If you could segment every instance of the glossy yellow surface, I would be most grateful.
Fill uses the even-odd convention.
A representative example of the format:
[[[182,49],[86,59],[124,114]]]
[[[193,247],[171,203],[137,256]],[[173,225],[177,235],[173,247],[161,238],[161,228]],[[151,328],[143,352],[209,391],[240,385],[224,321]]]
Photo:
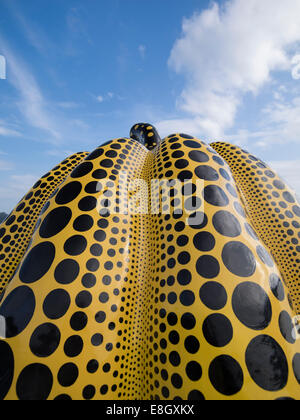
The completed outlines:
[[[117,139],[97,149],[64,181],[41,216],[29,247],[15,275],[5,290],[0,308],[0,316],[8,318],[8,337],[0,342],[7,368],[0,365],[0,397],[7,399],[165,399],[216,400],[300,398],[300,343],[294,326],[296,313],[292,309],[288,298],[290,291],[282,281],[279,262],[275,263],[259,234],[255,219],[248,210],[248,202],[240,196],[230,169],[226,163],[212,148],[189,136],[172,135],[151,152],[133,139]],[[132,182],[137,179],[145,181],[149,192],[152,180],[187,181],[183,196],[184,213],[173,214],[180,191],[170,184],[171,214],[166,211],[164,199],[159,210],[155,200],[166,195],[154,185],[152,199],[145,189],[134,186],[125,198],[119,191],[125,182],[124,172]],[[99,201],[111,200],[112,181],[117,185],[117,207],[128,201],[129,214],[117,214],[116,209],[99,213]],[[142,213],[134,212],[137,190]],[[204,182],[196,192],[194,187],[199,180]]]

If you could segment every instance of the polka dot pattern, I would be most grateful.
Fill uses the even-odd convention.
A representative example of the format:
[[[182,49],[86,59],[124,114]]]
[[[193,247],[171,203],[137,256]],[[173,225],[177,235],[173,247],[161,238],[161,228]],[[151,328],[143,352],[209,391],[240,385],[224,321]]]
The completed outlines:
[[[224,143],[215,143],[211,145],[229,165],[234,176],[238,187],[242,193],[250,219],[258,235],[271,252],[267,251],[263,246],[259,246],[257,250],[260,259],[271,268],[274,264],[274,258],[282,275],[284,280],[288,286],[293,307],[298,314],[300,313],[300,205],[294,192],[263,162],[239,147]]]
[[[88,154],[89,153],[77,153],[64,160],[64,161],[42,177],[33,187],[19,203],[6,220],[0,226],[0,293],[3,291],[7,283],[12,277],[25,253],[35,228],[39,226],[40,222],[39,217],[42,211],[46,209],[48,205],[48,200],[58,187]],[[62,193],[57,204],[63,204]],[[76,189],[81,188],[81,184],[79,182]],[[62,211],[58,209],[54,209],[56,213]],[[48,222],[54,222],[53,217]],[[65,193],[65,201],[66,195],[71,193]],[[67,199],[66,203],[70,202]]]
[[[147,132],[156,134],[151,125],[137,125],[131,139],[120,138],[102,145],[80,162],[48,200],[27,250],[23,255],[18,269],[4,291],[0,305],[0,314],[6,323],[5,340],[0,340],[0,398],[27,400],[65,400],[180,399],[194,401],[222,399],[274,399],[299,397],[299,340],[294,340],[293,311],[290,306],[289,292],[266,245],[259,238],[258,231],[247,211],[228,165],[213,149],[200,140],[185,134],[172,135],[155,145],[149,142],[146,148]],[[150,205],[146,190],[139,186],[140,213],[132,212],[136,196],[134,190],[126,197],[120,187],[126,184],[125,171],[130,181],[142,178],[149,187],[152,180],[167,180],[168,184],[153,187],[153,200],[162,199],[157,214],[147,214]],[[178,211],[178,192],[182,192],[182,201],[185,211]],[[167,189],[170,205],[163,199],[162,192]],[[186,180],[185,187],[177,184],[178,180]],[[117,212],[125,204],[129,211]],[[111,202],[115,193],[116,201],[112,209]],[[118,188],[113,190],[115,180]]]

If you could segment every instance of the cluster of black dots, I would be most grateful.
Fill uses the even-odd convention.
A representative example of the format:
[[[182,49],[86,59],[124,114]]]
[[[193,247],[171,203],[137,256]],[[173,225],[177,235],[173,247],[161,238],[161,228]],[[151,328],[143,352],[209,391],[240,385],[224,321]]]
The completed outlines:
[[[226,143],[215,143],[212,146],[226,161],[230,166],[239,187],[243,194],[246,204],[248,213],[259,235],[271,251],[280,269],[284,279],[290,290],[291,298],[296,312],[300,314],[300,205],[294,192],[263,162],[244,150]]]
[[[57,187],[61,184],[71,171],[86,157],[88,153],[77,153],[64,160],[64,161],[42,177],[25,196],[7,218],[0,227],[0,293],[4,290],[5,286],[12,277],[17,267],[25,253],[33,233],[37,221],[44,206]]]
[[[118,139],[101,146],[89,155],[71,174],[53,195],[43,212],[29,248],[16,274],[6,289],[0,309],[0,316],[6,320],[6,340],[0,341],[0,398],[17,398],[21,400],[66,399],[177,399],[196,400],[226,398],[256,399],[258,393],[267,398],[297,398],[300,381],[300,349],[293,333],[292,313],[287,297],[287,292],[272,258],[258,237],[245,213],[229,167],[215,151],[197,139],[182,134],[169,136],[151,153],[133,139]],[[110,206],[112,182],[118,183],[116,206],[131,205],[129,197],[123,197],[121,191],[125,171],[130,179],[143,179],[149,185],[153,179],[170,179],[171,209],[177,208],[174,179],[188,182],[183,191],[185,211],[166,214],[119,214]],[[194,184],[200,179],[205,182],[200,197]],[[100,193],[103,201],[100,213],[98,205]],[[150,198],[142,196],[141,200],[144,204]]]

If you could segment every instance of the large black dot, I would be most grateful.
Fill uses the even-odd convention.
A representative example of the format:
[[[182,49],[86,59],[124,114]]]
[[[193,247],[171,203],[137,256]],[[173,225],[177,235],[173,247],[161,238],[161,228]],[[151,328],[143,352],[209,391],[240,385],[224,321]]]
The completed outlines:
[[[77,366],[75,364],[71,363],[67,363],[61,367],[58,373],[58,381],[61,386],[65,387],[69,387],[73,385],[76,381],[79,375],[79,371]]]
[[[294,358],[293,361],[293,369],[296,379],[300,386],[300,353],[297,353]]]
[[[48,357],[54,353],[57,349],[59,345],[61,336],[59,329],[55,325],[47,323],[38,327],[33,333],[30,340],[30,349],[34,355],[41,358]]]
[[[53,383],[53,378],[52,374],[50,370],[47,366],[40,364],[33,364],[26,367],[25,368],[18,377],[16,389],[19,400],[30,401],[41,401],[46,400],[49,396],[52,389]]]
[[[82,352],[84,344],[82,339],[80,336],[76,336],[76,335],[68,338],[64,346],[64,351],[67,356],[71,358],[76,357]]]
[[[86,175],[91,172],[93,168],[93,164],[90,162],[83,162],[75,169],[73,171],[71,175],[72,178],[80,178]]]
[[[201,151],[191,151],[189,154],[189,158],[194,161],[204,163],[209,161],[209,158],[207,154]]]
[[[13,353],[8,343],[4,341],[0,341],[0,353],[1,357],[0,362],[0,400],[4,400],[9,391],[13,381],[14,371],[14,358]]]
[[[258,246],[257,248],[257,252],[262,262],[267,265],[267,266],[271,268],[274,267],[274,262],[268,251],[262,246]]]
[[[5,322],[5,332],[6,338],[10,338],[15,337],[25,330],[32,318],[35,310],[36,303],[34,294],[30,288],[26,286],[20,286],[12,291],[7,297],[2,304],[0,310],[0,315],[4,318]]]
[[[229,356],[224,355],[216,358],[211,364],[209,370],[209,374],[210,380],[215,389],[220,393],[227,396],[231,396],[236,394],[241,391],[242,387],[243,387],[244,377],[242,369],[236,360]]]
[[[207,232],[201,232],[197,234],[196,234],[194,238],[194,245],[197,250],[204,252],[208,252],[213,250],[215,246],[216,242],[214,237],[211,233]]]
[[[221,314],[212,314],[206,318],[203,324],[203,333],[206,340],[209,344],[215,347],[224,347],[230,343],[233,337],[233,329],[231,323],[228,318]]]
[[[211,166],[205,165],[204,165],[197,167],[195,170],[195,174],[196,174],[198,178],[208,181],[216,181],[219,179],[219,175],[215,169],[214,170]]]
[[[214,282],[208,282],[201,287],[200,292],[200,298],[204,305],[208,307],[209,309],[214,310],[220,310],[224,308],[226,306],[227,302],[227,294],[226,290],[220,283]]]
[[[227,196],[223,190],[219,187],[215,185],[210,185],[206,187],[205,188],[203,194],[206,202],[214,206],[223,207],[227,206],[229,204],[229,200]]]
[[[77,198],[80,193],[82,189],[82,186],[80,182],[76,181],[75,181],[68,184],[61,188],[61,189],[56,196],[55,200],[57,204],[62,205],[64,205],[72,201],[76,198]]]
[[[217,259],[213,257],[208,255],[204,255],[198,259],[196,266],[197,271],[199,275],[207,279],[211,279],[214,278],[218,276],[220,272],[220,266]]]
[[[199,363],[195,361],[191,361],[193,362],[189,362],[186,367],[186,373],[188,377],[190,380],[195,382],[200,380],[202,376],[202,369]]]
[[[29,252],[24,261],[21,267],[19,275],[22,282],[28,284],[33,283],[41,279],[49,270],[54,260],[55,256],[55,248],[53,244],[49,242],[44,242],[37,245]]]
[[[285,298],[285,292],[283,284],[279,276],[275,274],[272,274],[270,277],[270,285],[272,292],[276,298],[280,301],[283,301]]]
[[[225,265],[228,270],[235,275],[239,277],[251,277],[255,273],[256,269],[256,261],[254,256],[251,250],[247,246],[240,242],[229,242],[224,246],[222,254],[222,258]]]
[[[288,343],[293,344],[296,342],[296,332],[294,326],[293,321],[288,312],[284,311],[280,313],[279,322],[279,326],[281,333],[284,338]]]
[[[226,211],[220,211],[216,213],[215,214],[213,218],[213,225],[217,232],[224,236],[233,238],[238,236],[241,235],[242,231],[241,226],[237,218],[232,214]]]
[[[247,367],[252,378],[257,385],[264,390],[273,392],[282,390],[287,384],[289,372],[287,360],[284,352],[277,342],[272,337],[265,335],[261,335],[252,340],[247,349],[246,354],[246,361]]]
[[[87,241],[85,237],[79,235],[75,235],[67,240],[65,243],[64,248],[65,251],[68,255],[75,256],[82,254],[85,250],[87,246]]]
[[[40,228],[39,233],[42,238],[50,238],[56,235],[62,231],[69,223],[71,219],[72,215],[72,211],[67,207],[58,207],[51,211],[45,218]]]
[[[59,319],[64,316],[67,312],[70,306],[71,300],[68,292],[62,289],[58,289],[51,292],[47,296],[44,301],[43,308],[45,315],[50,319],[55,320]]]
[[[79,265],[75,260],[69,259],[65,259],[59,263],[55,270],[54,276],[56,281],[61,284],[70,284],[75,281],[79,274],[80,269]]]
[[[254,283],[246,282],[237,286],[233,294],[232,300],[232,304],[235,314],[241,323],[254,330],[262,330],[268,327],[272,319],[272,307],[268,296],[260,286]]]

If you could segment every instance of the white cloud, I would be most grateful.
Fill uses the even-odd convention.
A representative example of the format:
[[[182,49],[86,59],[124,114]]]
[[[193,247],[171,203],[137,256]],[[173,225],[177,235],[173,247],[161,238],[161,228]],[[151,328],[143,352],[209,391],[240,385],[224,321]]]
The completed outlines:
[[[297,53],[297,42],[300,42],[300,0],[228,0],[222,8],[215,3],[209,8],[183,21],[182,34],[173,47],[169,60],[169,67],[185,77],[185,85],[177,102],[178,110],[187,114],[186,118],[181,119],[191,133],[203,134],[213,137],[222,137],[234,124],[237,112],[245,94],[250,93],[257,95],[266,84],[271,81],[273,71],[293,71],[293,76],[298,75],[291,58]],[[162,121],[160,126],[176,125],[176,121]]]
[[[97,101],[100,103],[104,102],[104,97],[100,95],[96,97]]]

